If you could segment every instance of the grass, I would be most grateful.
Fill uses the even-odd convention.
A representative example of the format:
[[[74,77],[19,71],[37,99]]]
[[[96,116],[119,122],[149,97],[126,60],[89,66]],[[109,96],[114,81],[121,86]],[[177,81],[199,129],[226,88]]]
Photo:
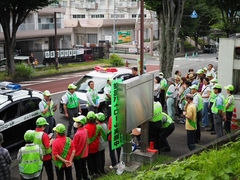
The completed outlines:
[[[114,172],[116,171],[111,171],[106,175],[105,175],[101,177],[97,179],[99,180],[125,180],[134,178],[140,172],[152,170],[156,167],[154,166],[156,166],[169,161],[172,160],[172,157],[162,156],[164,155],[159,155],[155,161],[151,163],[146,163],[141,166],[137,171],[132,173],[125,171],[124,172],[122,175],[118,175]]]

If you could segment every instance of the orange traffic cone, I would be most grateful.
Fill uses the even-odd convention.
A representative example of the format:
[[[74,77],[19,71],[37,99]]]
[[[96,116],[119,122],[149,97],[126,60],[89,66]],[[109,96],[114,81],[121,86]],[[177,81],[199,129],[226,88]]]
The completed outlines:
[[[234,109],[231,122],[231,129],[238,129],[239,125],[238,124],[236,110],[236,108],[234,108]]]

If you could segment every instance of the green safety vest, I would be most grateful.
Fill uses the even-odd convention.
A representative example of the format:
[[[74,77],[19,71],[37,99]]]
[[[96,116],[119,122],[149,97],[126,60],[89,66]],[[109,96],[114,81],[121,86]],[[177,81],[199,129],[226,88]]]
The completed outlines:
[[[110,94],[111,96],[111,87],[108,83],[105,87],[108,89],[109,89]],[[110,100],[110,97],[109,99],[106,95],[105,100]]]
[[[78,108],[79,104],[79,99],[75,93],[73,94],[72,94],[68,92],[66,93],[68,98],[67,108],[69,109]]]
[[[157,122],[162,120],[162,105],[158,102],[154,102],[154,112],[151,122]]]
[[[193,96],[197,96],[198,100],[197,112],[201,111],[203,108],[203,101],[201,95],[198,93],[197,93]]]
[[[219,96],[218,94],[211,108],[212,113],[217,114],[218,114],[219,109],[220,110],[223,110],[225,112],[224,102],[225,100],[224,96],[221,94]],[[218,107],[216,106],[216,102],[218,97],[222,98],[223,102],[222,106]]]
[[[90,144],[96,140],[100,132],[103,132],[102,127],[100,125],[96,125],[96,132],[94,136],[90,138],[88,138],[88,144]],[[107,134],[105,138],[105,136],[106,135],[101,134],[104,136],[103,138],[104,140],[107,139]]]
[[[169,125],[173,124],[174,122],[170,116],[163,112],[162,113],[163,117],[161,121],[162,121],[162,128],[166,128],[170,126]]]
[[[71,145],[71,141],[69,137],[66,137],[66,141],[63,151],[61,155],[61,156],[64,160],[66,158]],[[53,157],[53,159],[55,166],[59,168],[60,169],[62,167],[63,163],[62,161],[58,159],[59,160],[55,160]]]
[[[53,101],[51,101],[50,106],[48,110],[45,114],[41,113],[41,116],[44,117],[49,117],[54,115],[53,106],[54,105]],[[45,102],[45,101],[41,101],[42,105],[43,103],[44,109],[49,105]]]
[[[31,146],[25,146],[20,149],[20,150],[22,154],[22,160],[19,165],[19,169],[20,173],[24,174],[28,174],[30,175],[38,172],[42,170],[43,161],[41,159],[40,151],[40,147],[37,145],[33,145]]]
[[[214,102],[217,96],[213,91],[213,88],[210,93],[209,102],[215,103]]]
[[[51,154],[51,151],[52,153],[50,146],[49,148],[45,148],[44,143],[43,145],[42,137],[44,133],[44,132],[35,131],[34,145],[35,144],[40,145],[38,146],[42,149],[43,155]]]
[[[89,88],[89,90],[88,91],[94,104],[97,104],[97,101],[99,98],[97,90]],[[89,101],[88,103],[90,104]]]
[[[162,78],[161,82],[160,80],[160,88],[165,90],[166,91],[168,87],[168,84],[165,78]]]
[[[230,98],[231,97],[233,97],[233,101],[229,107],[227,107],[229,108],[225,110],[228,112],[233,112],[234,110],[234,103],[235,105],[234,96],[232,95],[228,95],[225,100],[224,102],[225,108],[226,106],[227,105]]]

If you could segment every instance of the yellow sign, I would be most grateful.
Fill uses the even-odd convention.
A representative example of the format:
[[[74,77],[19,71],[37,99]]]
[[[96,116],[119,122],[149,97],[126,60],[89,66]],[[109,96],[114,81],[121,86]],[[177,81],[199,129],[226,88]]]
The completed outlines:
[[[117,40],[119,43],[124,42],[131,42],[132,40],[131,36],[131,32],[129,31],[119,31],[117,34]]]

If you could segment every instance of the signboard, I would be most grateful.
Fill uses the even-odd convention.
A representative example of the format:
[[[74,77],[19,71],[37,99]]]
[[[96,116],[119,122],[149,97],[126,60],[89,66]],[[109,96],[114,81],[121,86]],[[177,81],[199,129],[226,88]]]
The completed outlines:
[[[111,132],[112,138],[111,144],[112,146],[112,150],[113,150],[122,146],[123,142],[123,138],[122,134],[119,133],[119,126],[121,122],[120,119],[120,111],[119,107],[120,107],[118,91],[118,83],[122,82],[122,79],[116,79],[118,80],[113,80],[111,84],[112,89],[111,90],[111,105],[112,123],[112,128]]]
[[[131,36],[131,32],[129,31],[118,31],[117,34],[117,42],[121,43],[122,42],[131,42],[132,40]]]
[[[57,51],[58,57],[62,57],[61,58],[65,57],[69,57],[73,56],[80,55],[84,54],[84,49],[82,48],[75,50],[62,50],[58,51],[60,50]],[[55,51],[45,51],[44,53],[44,57],[47,58],[54,58],[55,56]]]
[[[105,40],[109,40],[107,41],[112,42],[112,36],[106,35],[105,36]]]
[[[194,10],[191,15],[190,17],[194,19],[198,18],[198,15],[196,11]]]
[[[138,49],[137,51],[137,48],[129,48],[129,52],[132,53],[137,53]]]

